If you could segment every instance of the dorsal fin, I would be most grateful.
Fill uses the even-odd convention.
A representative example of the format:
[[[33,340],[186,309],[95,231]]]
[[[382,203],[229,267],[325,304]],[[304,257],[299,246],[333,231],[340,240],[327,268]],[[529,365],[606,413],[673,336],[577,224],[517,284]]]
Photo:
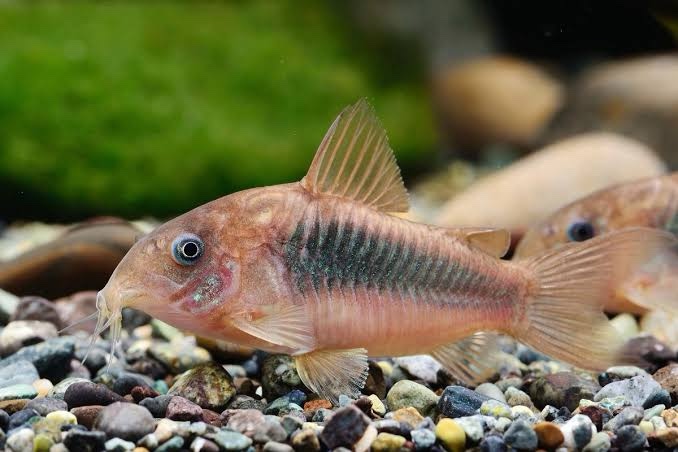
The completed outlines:
[[[463,228],[449,228],[444,231],[449,235],[459,237],[471,246],[497,258],[503,257],[507,252],[510,246],[510,234],[506,229],[490,228],[476,228],[467,227]]]
[[[385,130],[379,122],[372,108],[364,98],[355,104],[344,109],[330,127],[319,147],[308,171],[300,184],[313,193],[319,193],[342,197],[362,203],[384,212],[404,212],[409,209],[408,198],[393,152],[389,146]]]

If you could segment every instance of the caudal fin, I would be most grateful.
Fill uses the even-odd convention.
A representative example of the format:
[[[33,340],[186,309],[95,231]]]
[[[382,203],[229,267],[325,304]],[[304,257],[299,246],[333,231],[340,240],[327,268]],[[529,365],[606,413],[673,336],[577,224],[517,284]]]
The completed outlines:
[[[517,317],[512,332],[519,340],[544,353],[582,368],[602,370],[616,363],[628,362],[629,358],[623,355],[623,341],[610,325],[602,310],[603,306],[634,271],[658,252],[676,243],[674,236],[664,231],[644,228],[630,228],[604,235],[582,243],[572,244],[521,262],[533,273],[535,280],[523,309]]]

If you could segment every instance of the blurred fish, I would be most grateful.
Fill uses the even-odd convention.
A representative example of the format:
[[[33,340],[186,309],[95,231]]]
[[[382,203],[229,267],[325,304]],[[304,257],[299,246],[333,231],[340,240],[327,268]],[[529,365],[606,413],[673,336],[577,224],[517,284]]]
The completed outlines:
[[[515,255],[520,258],[536,255],[572,242],[580,242],[615,231],[630,227],[645,227],[661,229],[678,235],[678,172],[663,176],[644,179],[603,189],[563,207],[529,230],[518,245]],[[678,301],[678,255],[675,250],[667,249],[645,265],[618,290],[618,296],[610,300],[606,307],[609,312],[624,312],[641,313],[654,306],[663,306],[668,309]]]
[[[206,336],[268,351],[293,355],[302,381],[312,391],[335,402],[340,394],[357,396],[367,377],[367,357],[429,353],[461,380],[474,383],[493,371],[490,364],[496,348],[493,332],[507,333],[545,353],[586,368],[601,369],[622,360],[622,344],[600,308],[615,286],[653,251],[674,242],[670,233],[648,229],[627,230],[516,263],[498,259],[508,248],[509,236],[506,231],[480,228],[446,229],[416,223],[388,214],[408,210],[408,197],[385,133],[368,104],[363,100],[343,111],[327,132],[305,177],[300,182],[248,190],[226,196],[199,207],[163,225],[135,244],[98,295],[99,320],[93,339],[110,324],[113,348],[119,339],[121,308],[134,307],[173,325]]]
[[[100,289],[106,282],[120,261],[131,247],[137,237],[141,235],[141,231],[131,223],[115,218],[102,218],[88,221],[70,228],[53,240],[35,247],[13,258],[0,262],[0,288],[16,295],[37,295],[50,299],[60,298],[80,291]]]
[[[663,174],[666,170],[664,165],[651,150],[639,142],[617,135],[605,133],[592,133],[579,135],[556,143],[522,159],[511,165],[481,179],[442,206],[433,223],[442,226],[484,226],[509,229],[515,238],[520,236],[531,226],[558,208],[585,195],[613,184]]]

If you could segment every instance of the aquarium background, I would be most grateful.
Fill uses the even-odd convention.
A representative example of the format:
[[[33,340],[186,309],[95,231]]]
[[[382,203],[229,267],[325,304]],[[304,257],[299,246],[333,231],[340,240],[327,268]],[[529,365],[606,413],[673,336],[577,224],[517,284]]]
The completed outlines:
[[[449,102],[456,111],[470,107],[445,96],[445,72],[475,58],[503,54],[537,67],[562,85],[561,96],[568,96],[571,81],[593,64],[676,50],[674,13],[662,3],[631,2],[405,1],[258,1],[32,2],[0,1],[0,218],[7,223],[18,220],[77,221],[99,215],[169,218],[217,197],[246,188],[292,181],[302,177],[327,127],[342,108],[364,96],[374,105],[387,130],[408,186],[458,159],[500,166],[548,141],[552,123],[565,110],[559,100],[553,107],[553,120],[527,138],[513,139],[477,131],[468,137],[447,119]],[[493,99],[482,99],[487,104],[491,110]]]

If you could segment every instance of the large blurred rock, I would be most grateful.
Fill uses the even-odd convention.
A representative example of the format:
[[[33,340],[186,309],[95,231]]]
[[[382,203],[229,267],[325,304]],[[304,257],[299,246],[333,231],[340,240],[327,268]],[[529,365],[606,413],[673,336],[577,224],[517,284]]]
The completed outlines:
[[[537,66],[528,62],[504,56],[496,56],[467,61],[439,73],[434,82],[434,101],[441,115],[442,124],[449,141],[462,150],[472,151],[492,144],[507,144],[523,147],[528,146],[534,142],[562,103],[563,91],[562,85]]]
[[[561,115],[553,122],[547,135],[548,140],[558,139],[578,133],[596,130],[606,130],[629,136],[648,144],[658,152],[667,162],[671,168],[678,168],[678,84],[678,55],[664,55],[634,59],[598,65],[583,73],[573,87],[565,108]]]
[[[441,226],[499,227],[520,233],[558,208],[591,192],[613,184],[664,173],[665,166],[652,150],[641,143],[621,136],[607,133],[592,133],[579,135],[551,145],[477,181],[466,190],[448,201],[440,210],[434,222]]]

